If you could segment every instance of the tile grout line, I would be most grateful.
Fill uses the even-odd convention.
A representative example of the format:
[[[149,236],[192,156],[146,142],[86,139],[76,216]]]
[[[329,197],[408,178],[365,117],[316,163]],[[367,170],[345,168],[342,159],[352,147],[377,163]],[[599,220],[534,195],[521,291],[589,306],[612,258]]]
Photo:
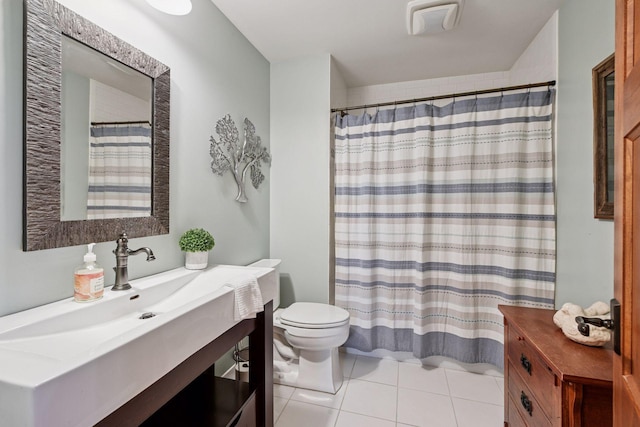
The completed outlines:
[[[337,424],[340,413],[342,411],[342,407],[348,386],[350,382],[351,376],[345,376],[343,370],[343,386],[345,387],[344,394],[343,398],[341,399],[340,404],[338,408],[334,408],[329,406],[321,405],[310,402],[304,401],[300,401],[292,399],[296,392],[300,388],[292,387],[293,391],[287,399],[285,405],[284,405],[280,414],[276,420],[274,420],[274,427],[278,420],[291,400],[298,402],[315,406],[326,409],[332,410],[332,409],[337,411],[336,419],[334,423],[334,427]],[[348,384],[344,385],[344,379],[347,378],[347,383]],[[353,364],[355,365],[355,359]],[[353,365],[351,370],[353,370]],[[349,412],[348,410],[344,412]]]
[[[336,407],[315,404],[311,402],[301,401],[300,402],[324,408],[334,409],[337,412],[335,420],[331,425],[334,427],[339,426],[338,421],[343,412],[356,415],[378,419],[385,422],[394,423],[396,427],[401,423],[399,420],[400,388],[400,379],[401,361],[397,361],[395,368],[395,391],[396,395],[395,420],[391,420],[357,412],[353,412],[343,409],[348,390],[349,390],[353,372],[359,356],[355,355],[353,360],[349,367],[350,375],[345,375],[345,370],[342,371],[343,379],[346,383],[340,391],[344,394]],[[456,407],[453,399],[450,379],[449,369],[442,368],[444,373],[445,381],[443,393],[418,389],[416,391],[439,395],[448,396],[453,414],[454,425],[459,426],[462,419],[458,419],[461,415],[456,412]],[[282,416],[294,396],[298,388],[292,386],[293,390],[285,401],[285,403],[277,419],[274,420],[274,426]],[[488,405],[500,408],[504,405],[479,400],[472,398],[456,397],[456,399]],[[494,385],[504,393],[500,386],[500,380],[504,379],[490,375],[494,381]],[[380,383],[376,381],[369,381],[372,383],[384,385],[389,383]],[[408,390],[415,390],[410,387],[401,387]],[[367,382],[370,380],[360,380]]]
[[[398,422],[399,408],[399,391],[400,387],[399,380],[400,362],[399,361],[396,365],[396,382],[395,380],[396,388],[396,400],[395,415],[395,419],[396,427]]]
[[[340,367],[342,371],[343,381],[342,387],[345,387],[343,396],[340,402],[340,404],[338,408],[338,413],[334,423],[334,427],[336,426],[340,417],[340,414],[342,410],[342,406],[347,393],[348,383],[345,386],[344,382],[346,375],[345,375],[343,363],[344,359],[339,359],[340,361]]]
[[[458,417],[453,400],[453,398],[451,394],[451,388],[449,382],[449,377],[447,374],[448,371],[445,367],[444,371],[446,382],[448,392],[448,396],[451,404],[451,407],[453,412],[455,424],[459,427]]]
[[[344,383],[344,378],[347,377],[348,378],[348,383],[344,391],[344,394],[339,406],[338,411],[338,416],[337,416],[335,424],[337,424],[339,417],[340,419],[340,414],[342,411],[342,407],[346,398],[349,385],[351,384],[352,375],[353,373],[353,369],[355,368],[355,364],[357,360],[357,355],[354,355],[354,359],[350,369],[349,370],[349,375],[347,376],[345,374],[343,368],[343,381]],[[344,411],[347,412],[349,411]]]
[[[344,383],[345,378],[344,371],[343,369],[343,385],[341,386],[345,387],[343,396],[340,402],[340,404],[338,408],[338,413],[336,419],[334,423],[334,427],[336,426],[340,417],[340,415],[342,411],[342,406],[346,397],[347,390],[350,383],[350,377],[348,377],[348,381],[346,385]]]
[[[275,420],[274,421],[274,427],[275,427],[277,421],[281,417],[284,412],[290,401],[290,399],[293,394],[293,391],[289,397],[284,400],[286,400],[284,405],[278,416],[277,420]],[[294,391],[295,393],[295,388]]]

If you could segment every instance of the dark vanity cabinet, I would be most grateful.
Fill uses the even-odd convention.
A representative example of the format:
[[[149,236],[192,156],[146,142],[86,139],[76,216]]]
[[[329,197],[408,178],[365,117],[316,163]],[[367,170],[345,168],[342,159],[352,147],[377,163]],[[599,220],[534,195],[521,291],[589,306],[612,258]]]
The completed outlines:
[[[111,426],[142,426],[146,427],[169,426],[238,427],[273,427],[273,405],[272,302],[269,302],[256,318],[243,320],[194,354],[146,389],[97,424],[102,427]],[[249,336],[250,355],[249,383],[214,376],[214,363],[238,342]]]
[[[213,373],[212,368],[198,377],[149,418],[142,423],[140,427],[183,426],[203,426],[256,427],[256,413],[255,391],[248,383],[217,377]]]

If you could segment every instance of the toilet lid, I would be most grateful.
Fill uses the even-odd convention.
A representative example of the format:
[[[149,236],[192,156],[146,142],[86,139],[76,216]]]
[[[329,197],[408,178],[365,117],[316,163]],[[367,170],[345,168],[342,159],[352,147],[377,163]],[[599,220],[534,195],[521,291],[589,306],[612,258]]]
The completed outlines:
[[[349,313],[342,308],[326,304],[303,302],[297,302],[285,309],[280,314],[280,320],[282,324],[304,328],[329,328],[343,325],[349,321]]]

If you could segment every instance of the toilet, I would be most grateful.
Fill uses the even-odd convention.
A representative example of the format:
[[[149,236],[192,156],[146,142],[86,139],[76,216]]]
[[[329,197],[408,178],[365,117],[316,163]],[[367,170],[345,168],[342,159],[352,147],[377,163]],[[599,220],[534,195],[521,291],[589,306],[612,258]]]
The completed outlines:
[[[273,305],[274,309],[273,320],[274,329],[273,333],[274,345],[273,353],[274,365],[274,382],[285,385],[330,393],[336,393],[342,385],[343,375],[339,359],[338,348],[345,343],[349,335],[349,314],[345,309],[327,304],[306,302],[297,302],[284,309],[280,308],[279,283],[279,267],[281,259],[263,259],[249,266],[275,268],[278,286]]]

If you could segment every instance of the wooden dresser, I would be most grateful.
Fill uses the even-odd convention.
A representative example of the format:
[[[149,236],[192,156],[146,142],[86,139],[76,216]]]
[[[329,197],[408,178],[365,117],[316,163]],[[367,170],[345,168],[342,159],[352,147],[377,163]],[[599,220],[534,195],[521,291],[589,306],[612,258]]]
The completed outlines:
[[[505,354],[504,378],[505,382],[505,427],[534,427],[563,426],[606,427],[612,425],[612,369],[613,351],[608,347],[602,348],[585,346],[569,340],[553,322],[554,310],[548,310],[500,305],[499,309],[504,314]]]

